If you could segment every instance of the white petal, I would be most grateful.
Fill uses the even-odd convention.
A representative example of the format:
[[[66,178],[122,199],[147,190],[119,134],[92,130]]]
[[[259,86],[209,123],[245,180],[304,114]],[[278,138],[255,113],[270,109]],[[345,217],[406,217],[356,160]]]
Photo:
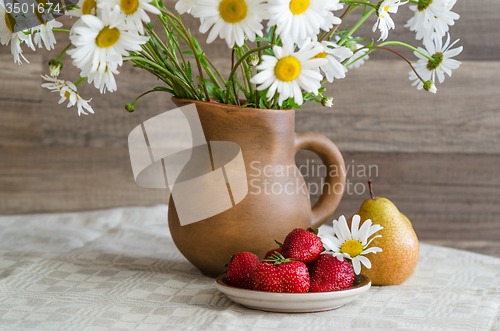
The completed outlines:
[[[360,272],[361,270],[360,259],[359,261],[360,256],[358,254],[358,256],[352,259],[352,264],[353,266],[354,272],[357,276]]]

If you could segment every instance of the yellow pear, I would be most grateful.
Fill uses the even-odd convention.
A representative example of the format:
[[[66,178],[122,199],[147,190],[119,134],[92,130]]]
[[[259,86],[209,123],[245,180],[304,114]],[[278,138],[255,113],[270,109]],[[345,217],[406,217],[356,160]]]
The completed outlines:
[[[419,246],[418,239],[408,218],[398,210],[396,206],[388,199],[374,196],[371,181],[369,181],[370,192],[371,198],[363,202],[358,213],[361,219],[360,226],[369,218],[374,224],[378,224],[384,228],[375,234],[383,237],[376,238],[372,241],[369,247],[380,247],[383,251],[375,254],[370,252],[366,257],[369,258],[372,265],[371,270],[362,266],[362,273],[370,278],[373,285],[399,285],[408,279],[416,268],[419,256]],[[352,216],[347,225],[351,227]]]

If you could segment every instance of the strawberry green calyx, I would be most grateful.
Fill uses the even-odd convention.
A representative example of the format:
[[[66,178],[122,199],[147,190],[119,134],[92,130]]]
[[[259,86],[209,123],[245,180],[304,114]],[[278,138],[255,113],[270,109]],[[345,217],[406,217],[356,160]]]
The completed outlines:
[[[319,232],[317,228],[313,229],[314,228],[307,228],[307,232],[308,231],[316,235],[318,235],[318,231]]]
[[[280,247],[282,247],[283,244],[280,242],[276,240],[274,240],[276,244]]]
[[[278,265],[295,261],[299,261],[297,259],[287,258],[286,258],[281,254],[279,252],[275,251],[275,254],[274,254],[270,257],[264,259],[263,261],[268,262],[274,263],[274,265]]]

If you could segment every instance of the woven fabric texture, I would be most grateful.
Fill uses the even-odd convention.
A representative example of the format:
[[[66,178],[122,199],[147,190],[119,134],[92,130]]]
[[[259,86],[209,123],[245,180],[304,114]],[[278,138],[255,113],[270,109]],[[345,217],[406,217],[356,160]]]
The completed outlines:
[[[171,239],[166,221],[168,207],[162,205],[154,207],[123,208],[91,212],[0,217],[0,330],[232,330],[399,330],[500,330],[500,259],[453,249],[421,244],[421,256],[416,270],[410,279],[400,286],[373,287],[353,302],[337,310],[316,313],[296,314],[271,313],[251,310],[234,303],[215,288],[213,279],[204,276],[179,253]]]

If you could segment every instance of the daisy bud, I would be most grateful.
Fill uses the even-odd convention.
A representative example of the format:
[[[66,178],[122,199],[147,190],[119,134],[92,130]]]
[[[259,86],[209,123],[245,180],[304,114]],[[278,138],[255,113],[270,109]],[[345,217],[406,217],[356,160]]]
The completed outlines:
[[[424,82],[423,89],[427,91],[432,93],[436,93],[437,91],[437,89],[434,83],[430,80]]]
[[[130,103],[128,104],[126,104],[125,109],[129,112],[134,112],[135,108],[134,104]]]
[[[259,64],[260,60],[259,56],[255,54],[250,54],[246,59],[246,63],[250,66],[255,66]]]
[[[321,99],[321,104],[326,107],[332,107],[333,105],[333,98],[334,97],[326,96]]]
[[[63,63],[61,60],[55,59],[51,59],[49,62],[49,66],[50,74],[51,76],[56,77],[60,74],[60,72],[63,67]]]

